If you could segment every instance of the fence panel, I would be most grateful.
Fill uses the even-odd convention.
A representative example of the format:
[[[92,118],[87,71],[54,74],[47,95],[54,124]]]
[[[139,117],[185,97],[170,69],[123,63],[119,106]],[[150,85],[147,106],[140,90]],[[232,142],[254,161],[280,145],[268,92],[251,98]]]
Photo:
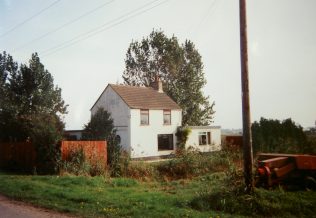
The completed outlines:
[[[0,143],[0,167],[3,168],[19,170],[24,170],[28,171],[33,170],[36,164],[36,154],[35,150],[33,146],[30,142],[15,142],[13,143]]]
[[[69,154],[73,151],[80,149],[83,149],[84,154],[87,161],[92,164],[101,164],[105,166],[103,167],[106,167],[107,161],[107,145],[106,141],[62,141],[61,146],[61,148],[62,160],[66,160],[69,158]]]

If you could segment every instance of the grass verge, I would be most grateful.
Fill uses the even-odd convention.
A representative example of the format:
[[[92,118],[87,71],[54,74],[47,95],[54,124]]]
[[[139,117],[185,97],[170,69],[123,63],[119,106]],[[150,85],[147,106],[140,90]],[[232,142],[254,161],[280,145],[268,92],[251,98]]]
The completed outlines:
[[[84,217],[210,217],[214,216],[227,217],[231,216],[215,211],[201,211],[191,208],[188,203],[193,199],[194,193],[202,188],[200,181],[179,181],[167,183],[148,182],[144,183],[133,179],[125,178],[116,178],[112,179],[104,177],[99,177],[63,176],[64,177],[52,176],[36,176],[8,175],[2,173],[0,176],[0,192],[11,198],[31,203],[42,207],[76,215]]]
[[[315,217],[316,191],[305,191],[287,192],[280,188],[273,190],[256,189],[252,195],[248,195],[243,192],[243,178],[240,166],[240,157],[238,153],[224,151],[207,155],[201,155],[195,152],[187,153],[169,161],[151,164],[147,164],[142,162],[130,164],[124,173],[126,177],[116,178],[111,178],[107,176],[73,176],[69,175],[61,176],[37,176],[11,175],[0,172],[0,192],[11,198],[28,202],[43,207],[84,217]]]

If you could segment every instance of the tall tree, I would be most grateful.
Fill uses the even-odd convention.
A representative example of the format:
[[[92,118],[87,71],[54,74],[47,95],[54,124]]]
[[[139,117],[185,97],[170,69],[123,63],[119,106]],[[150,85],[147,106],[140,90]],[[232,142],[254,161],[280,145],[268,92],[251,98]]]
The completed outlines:
[[[111,118],[111,114],[102,108],[99,108],[96,113],[92,116],[90,121],[89,122],[89,123],[84,126],[84,131],[83,138],[89,140],[107,140],[108,138],[114,130],[113,119]]]
[[[37,53],[31,55],[32,56],[29,62],[29,65],[22,64],[18,73],[11,74],[10,84],[11,92],[14,96],[13,95],[13,100],[20,103],[20,113],[23,114],[29,115],[41,113],[54,114],[66,114],[66,108],[65,103],[61,97],[61,90],[58,86],[54,86],[53,79],[52,75],[45,69],[43,64],[41,63]]]
[[[4,139],[5,138],[9,138],[10,135],[12,136],[13,135],[8,133],[14,133],[15,130],[18,129],[17,126],[18,125],[15,119],[14,120],[14,115],[16,112],[16,105],[12,104],[11,100],[11,96],[12,96],[9,91],[10,87],[9,79],[11,74],[16,74],[18,70],[18,65],[15,61],[14,63],[12,56],[11,56],[5,52],[1,53],[0,54],[0,109],[0,141]]]
[[[183,111],[183,125],[209,125],[212,120],[214,112],[213,110],[214,102],[210,105],[209,98],[204,96],[202,90],[206,83],[203,70],[202,58],[192,42],[187,39],[184,44],[180,45],[177,38],[173,35],[170,39],[161,31],[157,31],[153,30],[148,38],[143,38],[140,42],[134,41],[130,44],[126,54],[125,65],[125,70],[123,74],[124,83],[128,85],[139,86],[151,86],[157,76],[163,81],[164,90],[173,100],[179,104]]]
[[[38,163],[45,167],[45,163],[49,163],[52,167],[58,158],[59,152],[57,142],[61,139],[64,126],[62,116],[67,113],[67,107],[61,96],[61,89],[57,86],[55,86],[52,75],[45,69],[38,56],[37,53],[33,54],[28,64],[24,64],[18,65],[11,56],[4,52],[0,57],[0,74],[1,78],[0,85],[1,98],[0,111],[0,141],[20,141],[31,140],[37,151]]]

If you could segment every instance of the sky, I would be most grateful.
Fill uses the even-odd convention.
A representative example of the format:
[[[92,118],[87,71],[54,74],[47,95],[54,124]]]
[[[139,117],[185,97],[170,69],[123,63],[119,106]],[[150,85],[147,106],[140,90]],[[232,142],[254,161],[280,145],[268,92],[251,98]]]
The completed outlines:
[[[150,34],[152,30],[162,30],[169,37],[175,35],[182,44],[187,38],[194,43],[202,58],[207,83],[203,89],[204,96],[210,96],[210,101],[215,103],[214,125],[219,125],[223,128],[242,128],[239,23],[239,4],[237,0],[135,0],[131,1],[113,0],[0,0],[0,52],[7,51],[18,63],[27,63],[32,53],[38,52],[41,61],[54,78],[54,84],[62,88],[62,97],[69,106],[68,113],[65,117],[66,129],[81,129],[90,120],[90,109],[108,83],[123,83],[122,76],[125,66],[124,62],[127,49],[132,40],[138,41]],[[258,121],[262,117],[281,120],[290,118],[303,127],[316,126],[316,0],[251,0],[247,0],[249,76],[250,90],[251,121]]]

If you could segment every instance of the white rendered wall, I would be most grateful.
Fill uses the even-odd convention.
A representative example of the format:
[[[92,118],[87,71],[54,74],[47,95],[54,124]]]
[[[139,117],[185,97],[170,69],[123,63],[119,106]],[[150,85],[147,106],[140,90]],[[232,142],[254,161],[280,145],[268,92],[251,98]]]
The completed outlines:
[[[111,113],[111,116],[114,122],[114,125],[117,130],[117,135],[119,135],[121,139],[121,144],[124,150],[130,151],[130,128],[129,130],[130,124],[130,110],[126,103],[120,97],[109,85],[104,92],[103,92],[98,100],[91,110],[91,115],[95,114],[98,109],[100,107]]]
[[[171,153],[174,151],[158,151],[158,134],[173,134],[174,148],[176,144],[176,139],[175,135],[178,126],[181,126],[182,118],[182,114],[181,110],[171,110],[171,125],[163,125],[163,110],[149,110],[149,125],[140,125],[140,109],[131,109],[131,158],[148,157],[153,156],[166,155]]]
[[[200,129],[196,128],[192,128],[188,140],[186,144],[186,148],[189,148],[190,146],[201,151],[202,152],[208,152],[221,150],[221,130],[220,128],[208,127],[210,128],[202,127]],[[199,132],[211,132],[211,143],[208,145],[199,145]]]

